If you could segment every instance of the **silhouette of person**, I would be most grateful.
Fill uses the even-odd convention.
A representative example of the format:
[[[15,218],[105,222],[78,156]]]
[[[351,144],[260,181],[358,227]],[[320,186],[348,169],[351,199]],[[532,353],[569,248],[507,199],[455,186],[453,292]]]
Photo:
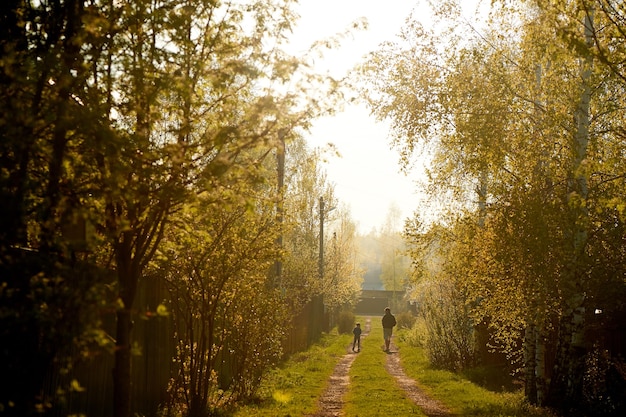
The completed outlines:
[[[389,352],[389,348],[391,340],[393,327],[397,325],[395,317],[391,312],[389,307],[385,307],[385,314],[382,319],[383,333],[385,344],[385,352]]]
[[[354,329],[353,330],[354,337],[352,349],[353,353],[355,350],[355,346],[359,349],[356,351],[360,352],[360,339],[362,331],[361,326],[360,328],[360,323],[356,323],[356,325]]]

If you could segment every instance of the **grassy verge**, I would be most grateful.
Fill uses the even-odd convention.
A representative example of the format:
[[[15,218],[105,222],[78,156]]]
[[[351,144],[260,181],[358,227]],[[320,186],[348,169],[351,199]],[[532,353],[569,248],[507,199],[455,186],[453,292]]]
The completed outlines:
[[[318,399],[326,388],[329,378],[338,362],[346,352],[346,348],[352,339],[351,335],[338,335],[336,331],[328,335],[323,335],[322,340],[305,352],[295,354],[284,364],[270,372],[263,382],[259,392],[259,401],[254,404],[247,405],[238,409],[233,415],[239,417],[255,415],[260,417],[297,416],[314,413]]]
[[[346,352],[346,348],[352,340],[352,335],[339,335],[335,332],[323,336],[321,341],[307,351],[293,355],[286,363],[270,372],[264,381],[259,392],[259,402],[238,408],[232,415],[239,417],[249,416],[274,417],[300,416],[315,413],[318,400],[327,386],[329,378],[338,362]],[[434,369],[430,366],[424,349],[408,345],[405,331],[398,331],[394,341],[398,346],[402,365],[407,375],[418,381],[421,388],[426,392],[446,405],[456,416],[497,417],[555,417],[547,411],[529,406],[524,402],[522,392],[508,393],[490,391],[455,373]],[[425,416],[407,397],[384,368],[386,354],[382,350],[382,331],[379,317],[373,317],[370,334],[362,339],[362,347],[350,369],[350,386],[345,399],[344,416],[349,417],[371,417],[384,415],[399,416],[411,415]]]
[[[370,334],[361,340],[362,348],[350,370],[350,386],[346,398],[346,404],[344,409],[346,417],[373,417],[394,415],[401,416],[409,415],[414,416],[425,416],[419,409],[411,402],[397,385],[393,377],[387,373],[384,367],[387,354],[382,351],[383,342],[382,335],[382,326],[379,318],[373,317]]]
[[[434,369],[430,365],[424,349],[408,345],[405,336],[405,331],[399,331],[394,342],[399,346],[402,365],[407,375],[418,381],[421,388],[435,398],[447,405],[455,415],[489,417],[524,417],[528,416],[541,417],[554,417],[547,410],[529,406],[524,400],[522,392],[507,393],[490,391],[469,381],[456,373]]]

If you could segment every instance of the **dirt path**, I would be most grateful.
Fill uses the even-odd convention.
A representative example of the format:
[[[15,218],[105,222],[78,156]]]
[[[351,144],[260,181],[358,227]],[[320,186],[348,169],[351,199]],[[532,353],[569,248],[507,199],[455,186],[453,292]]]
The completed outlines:
[[[330,378],[328,387],[319,400],[318,411],[308,417],[333,417],[340,416],[343,406],[343,399],[348,389],[349,383],[349,370],[357,355],[352,349],[351,343],[347,348],[347,352],[336,366]],[[367,318],[361,337],[364,338],[369,334],[371,326],[371,319]]]
[[[349,370],[357,355],[351,349],[351,345],[347,347],[347,352],[336,366],[333,373],[330,378],[328,388],[319,399],[318,410],[315,414],[309,415],[307,417],[334,417],[341,416],[344,402],[343,399],[349,387]],[[416,381],[408,377],[404,372],[400,363],[397,346],[392,342],[390,351],[387,356],[385,368],[396,380],[398,384],[406,393],[409,398],[429,417],[449,417],[454,416],[441,403],[433,399],[424,393],[417,385]],[[369,333],[371,328],[371,318],[367,318],[362,337],[366,337]]]
[[[416,381],[406,375],[400,363],[400,359],[397,346],[393,345],[393,338],[390,351],[387,357],[385,368],[395,378],[398,384],[405,392],[410,399],[429,417],[435,417],[452,416],[451,412],[442,404],[438,401],[430,397],[421,389],[417,385]]]

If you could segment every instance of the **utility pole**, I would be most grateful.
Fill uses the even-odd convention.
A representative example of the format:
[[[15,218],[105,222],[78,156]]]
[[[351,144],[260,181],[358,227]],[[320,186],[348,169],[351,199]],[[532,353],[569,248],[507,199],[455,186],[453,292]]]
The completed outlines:
[[[284,133],[281,129],[279,133],[279,141],[276,154],[277,160],[277,201],[276,212],[277,222],[280,229],[276,242],[279,250],[283,250],[283,234],[284,212],[284,189],[285,155],[285,144]],[[274,281],[274,285],[278,287],[283,291],[282,280],[282,262],[279,255],[276,260],[274,266],[275,270]]]
[[[396,260],[397,250],[395,247],[393,250],[393,306],[394,310],[397,310],[397,306],[396,287]]]
[[[325,205],[324,200],[321,195],[319,198],[319,212],[320,222],[319,245],[319,269],[320,289],[320,293],[318,297],[319,302],[319,306],[317,307],[317,311],[319,315],[319,322],[320,332],[324,329],[326,321],[325,318],[325,309],[323,296],[324,276],[324,223]]]
[[[335,209],[335,207],[330,207],[327,211],[325,208],[325,204],[324,200],[322,196],[319,197],[319,211],[320,222],[319,245],[319,276],[322,281],[324,277],[324,230],[325,214]]]
[[[324,200],[321,195],[319,198],[319,212],[320,222],[319,245],[319,273],[320,281],[323,282],[324,274],[324,210],[324,204],[325,206]]]
[[[326,210],[324,200],[322,196],[320,196],[319,201],[319,215],[320,219],[319,248],[319,276],[321,288],[322,290],[319,296],[319,301],[321,305],[320,311],[323,325],[321,329],[328,330],[329,324],[327,320],[324,320],[326,313],[326,309],[324,303],[323,297],[324,273],[324,227],[325,217],[326,211],[331,211],[336,207],[332,207]]]

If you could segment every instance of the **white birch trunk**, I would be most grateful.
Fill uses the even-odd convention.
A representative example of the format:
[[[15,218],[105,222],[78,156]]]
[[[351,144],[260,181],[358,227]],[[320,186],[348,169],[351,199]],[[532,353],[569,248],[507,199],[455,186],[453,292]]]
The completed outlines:
[[[571,319],[571,345],[573,363],[569,370],[568,384],[570,388],[567,393],[572,396],[576,396],[582,382],[582,378],[580,366],[577,362],[585,359],[577,357],[584,348],[585,307],[584,284],[585,271],[579,271],[579,260],[584,257],[588,235],[586,226],[588,214],[586,202],[588,194],[587,174],[584,170],[583,164],[586,159],[589,139],[590,107],[591,94],[590,79],[592,71],[592,58],[589,54],[582,64],[581,74],[582,78],[582,91],[579,105],[576,114],[577,129],[574,142],[574,157],[573,176],[574,180],[573,191],[578,194],[580,202],[574,205],[576,222],[573,229],[573,264],[570,269],[573,273],[569,278],[574,280],[574,290],[571,294],[567,303],[572,312]],[[589,46],[592,42],[592,32],[593,16],[589,13],[585,18],[585,40]]]
[[[588,194],[587,174],[584,169],[584,162],[586,158],[589,139],[590,107],[591,93],[590,82],[593,60],[590,53],[581,63],[581,85],[582,89],[579,102],[575,113],[576,129],[572,142],[573,158],[569,192],[571,215],[571,255],[564,278],[564,314],[561,319],[560,335],[554,374],[551,382],[549,403],[565,412],[578,406],[581,402],[585,351],[584,337],[585,321],[585,271],[581,269],[581,261],[584,257],[587,240],[587,230],[586,226],[588,213],[586,206]],[[592,41],[592,32],[593,16],[589,13],[585,18],[585,40],[589,46]]]
[[[525,387],[525,398],[532,404],[537,404],[536,375],[535,371],[536,363],[536,336],[535,325],[531,323],[526,326],[524,338],[524,365]]]

